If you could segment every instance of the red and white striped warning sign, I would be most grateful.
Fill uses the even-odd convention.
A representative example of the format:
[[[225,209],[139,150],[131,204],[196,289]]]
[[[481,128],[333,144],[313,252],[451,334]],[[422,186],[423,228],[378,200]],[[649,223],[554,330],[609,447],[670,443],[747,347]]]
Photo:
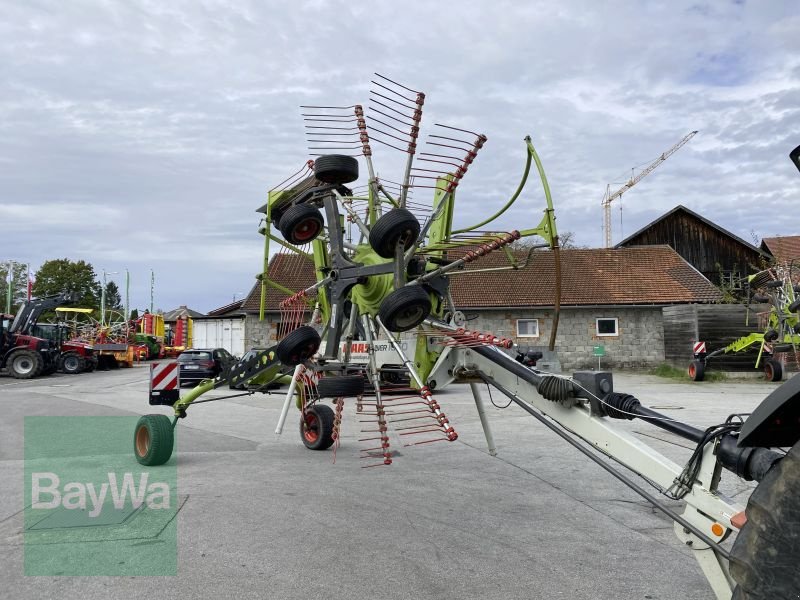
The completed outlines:
[[[151,364],[151,374],[150,381],[151,391],[178,389],[179,385],[179,375],[180,371],[178,362],[162,362]]]
[[[696,342],[693,346],[693,350],[694,354],[703,353],[707,352],[706,351],[706,346],[705,342]]]

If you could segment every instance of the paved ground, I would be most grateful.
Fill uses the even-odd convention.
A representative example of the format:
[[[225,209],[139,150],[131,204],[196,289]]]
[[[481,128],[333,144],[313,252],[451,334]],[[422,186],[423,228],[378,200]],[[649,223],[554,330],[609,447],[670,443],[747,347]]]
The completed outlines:
[[[60,375],[24,382],[0,376],[0,562],[0,597],[5,598],[312,598],[467,598],[666,599],[714,597],[689,550],[676,541],[671,523],[516,407],[489,410],[500,456],[489,457],[468,387],[452,387],[437,396],[460,435],[458,442],[403,448],[392,467],[360,469],[354,407],[346,408],[342,444],[332,465],[332,452],[316,453],[302,448],[297,431],[297,412],[293,409],[283,437],[274,434],[281,396],[255,396],[196,406],[179,426],[178,493],[185,501],[178,515],[178,575],[174,577],[27,577],[23,575],[23,417],[27,415],[127,415],[154,412],[147,404],[147,368],[72,376]],[[616,389],[637,395],[644,403],[700,427],[720,422],[728,413],[749,411],[776,385],[762,382],[679,384],[643,375],[616,375]],[[627,425],[676,461],[688,458],[687,444],[643,423]],[[723,488],[743,504],[751,488],[732,478]]]

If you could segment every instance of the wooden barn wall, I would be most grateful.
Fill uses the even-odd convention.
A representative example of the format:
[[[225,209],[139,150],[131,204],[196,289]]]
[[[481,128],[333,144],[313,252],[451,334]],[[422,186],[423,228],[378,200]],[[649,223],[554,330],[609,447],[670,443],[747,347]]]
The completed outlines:
[[[676,367],[684,367],[691,357],[693,344],[697,337],[697,305],[693,303],[688,305],[679,305],[662,307],[662,315],[664,331],[665,361]]]
[[[717,286],[720,280],[719,270],[737,271],[742,275],[753,273],[761,268],[761,255],[688,214],[678,212],[660,221],[626,243],[627,247],[633,246],[667,244]]]
[[[724,347],[741,337],[759,331],[757,313],[769,309],[767,305],[751,307],[749,321],[746,325],[747,311],[746,306],[733,304],[701,305],[666,306],[662,310],[664,325],[665,361],[674,366],[681,368],[686,367],[692,358],[694,341],[705,341],[708,352]],[[757,353],[757,346],[754,350],[742,353],[718,355],[709,361],[709,368],[716,370],[731,371],[744,371],[753,370]]]

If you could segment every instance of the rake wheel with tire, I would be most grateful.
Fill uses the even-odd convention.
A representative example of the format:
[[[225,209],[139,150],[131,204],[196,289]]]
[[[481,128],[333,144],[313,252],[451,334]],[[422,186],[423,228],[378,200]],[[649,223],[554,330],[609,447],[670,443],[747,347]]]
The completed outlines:
[[[777,382],[781,381],[783,373],[783,367],[781,362],[773,358],[767,358],[764,364],[764,376],[767,381],[773,382]]]
[[[358,161],[354,157],[345,155],[324,155],[315,159],[314,168],[315,177],[320,181],[325,183],[338,185],[352,182],[358,179],[359,173]]]
[[[321,378],[317,384],[317,387],[320,398],[328,398],[351,397],[358,396],[364,393],[365,386],[364,377],[361,375],[344,375],[342,376],[328,376]]]
[[[394,258],[397,244],[402,242],[404,250],[408,250],[413,245],[420,233],[420,224],[414,215],[406,209],[394,208],[380,217],[370,231],[369,240],[370,245],[378,255],[384,258]]]
[[[378,316],[383,324],[392,332],[403,332],[413,329],[418,326],[427,318],[431,311],[432,305],[429,294],[420,285],[411,285],[396,289],[387,296],[380,305]]]
[[[314,240],[323,231],[324,221],[322,215],[318,208],[310,204],[298,204],[288,208],[280,217],[279,229],[286,240],[292,244],[301,245],[308,243]]]
[[[689,378],[693,381],[703,381],[704,377],[705,369],[705,363],[700,360],[695,360],[690,363],[688,370],[688,374]]]
[[[301,415],[300,426],[300,432],[302,441],[306,448],[313,450],[324,450],[329,448],[334,442],[333,434],[334,424],[334,411],[327,405],[316,404],[306,409]]]
[[[314,356],[321,344],[321,339],[316,330],[309,326],[301,326],[288,334],[279,342],[276,349],[276,353],[280,361],[287,366],[295,366],[304,362]]]

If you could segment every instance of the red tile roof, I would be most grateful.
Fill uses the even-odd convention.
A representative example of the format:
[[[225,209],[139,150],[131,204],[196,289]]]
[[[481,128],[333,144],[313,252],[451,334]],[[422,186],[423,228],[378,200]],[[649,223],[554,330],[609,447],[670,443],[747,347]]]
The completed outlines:
[[[670,247],[663,245],[613,249],[569,249],[560,251],[562,280],[561,306],[698,303],[718,301],[721,296],[720,291]],[[553,306],[555,294],[555,272],[554,253],[535,251],[526,265],[518,270],[486,272],[453,276],[451,280],[451,287],[456,305],[466,308]],[[502,253],[495,252],[470,265],[470,270],[505,265],[506,260]]]
[[[561,306],[705,303],[718,301],[721,297],[719,290],[667,245],[612,249],[569,249],[560,251],[562,278]],[[521,265],[527,252],[517,251],[520,269],[469,273],[482,268],[507,267],[508,261],[503,252],[495,252],[470,264],[466,272],[451,277],[451,288],[456,306],[467,309],[513,307],[550,306],[554,305],[555,283],[554,252],[534,250],[527,264]],[[283,285],[297,291],[314,283],[313,263],[298,255],[277,255],[270,261],[270,276]],[[243,305],[245,310],[258,311],[260,304],[260,286],[256,285]],[[267,310],[277,311],[278,303],[287,295],[270,288],[267,295]]]
[[[775,258],[777,263],[788,263],[795,259],[800,259],[800,236],[782,236],[778,237],[762,238],[762,246]]]
[[[288,254],[278,253],[271,258],[269,264],[269,278],[283,286],[297,292],[314,284],[316,282],[313,263],[302,255],[292,253]],[[245,300],[242,309],[249,312],[260,311],[261,285],[257,283]],[[267,310],[276,311],[281,300],[285,299],[289,295],[267,285],[266,302]]]

